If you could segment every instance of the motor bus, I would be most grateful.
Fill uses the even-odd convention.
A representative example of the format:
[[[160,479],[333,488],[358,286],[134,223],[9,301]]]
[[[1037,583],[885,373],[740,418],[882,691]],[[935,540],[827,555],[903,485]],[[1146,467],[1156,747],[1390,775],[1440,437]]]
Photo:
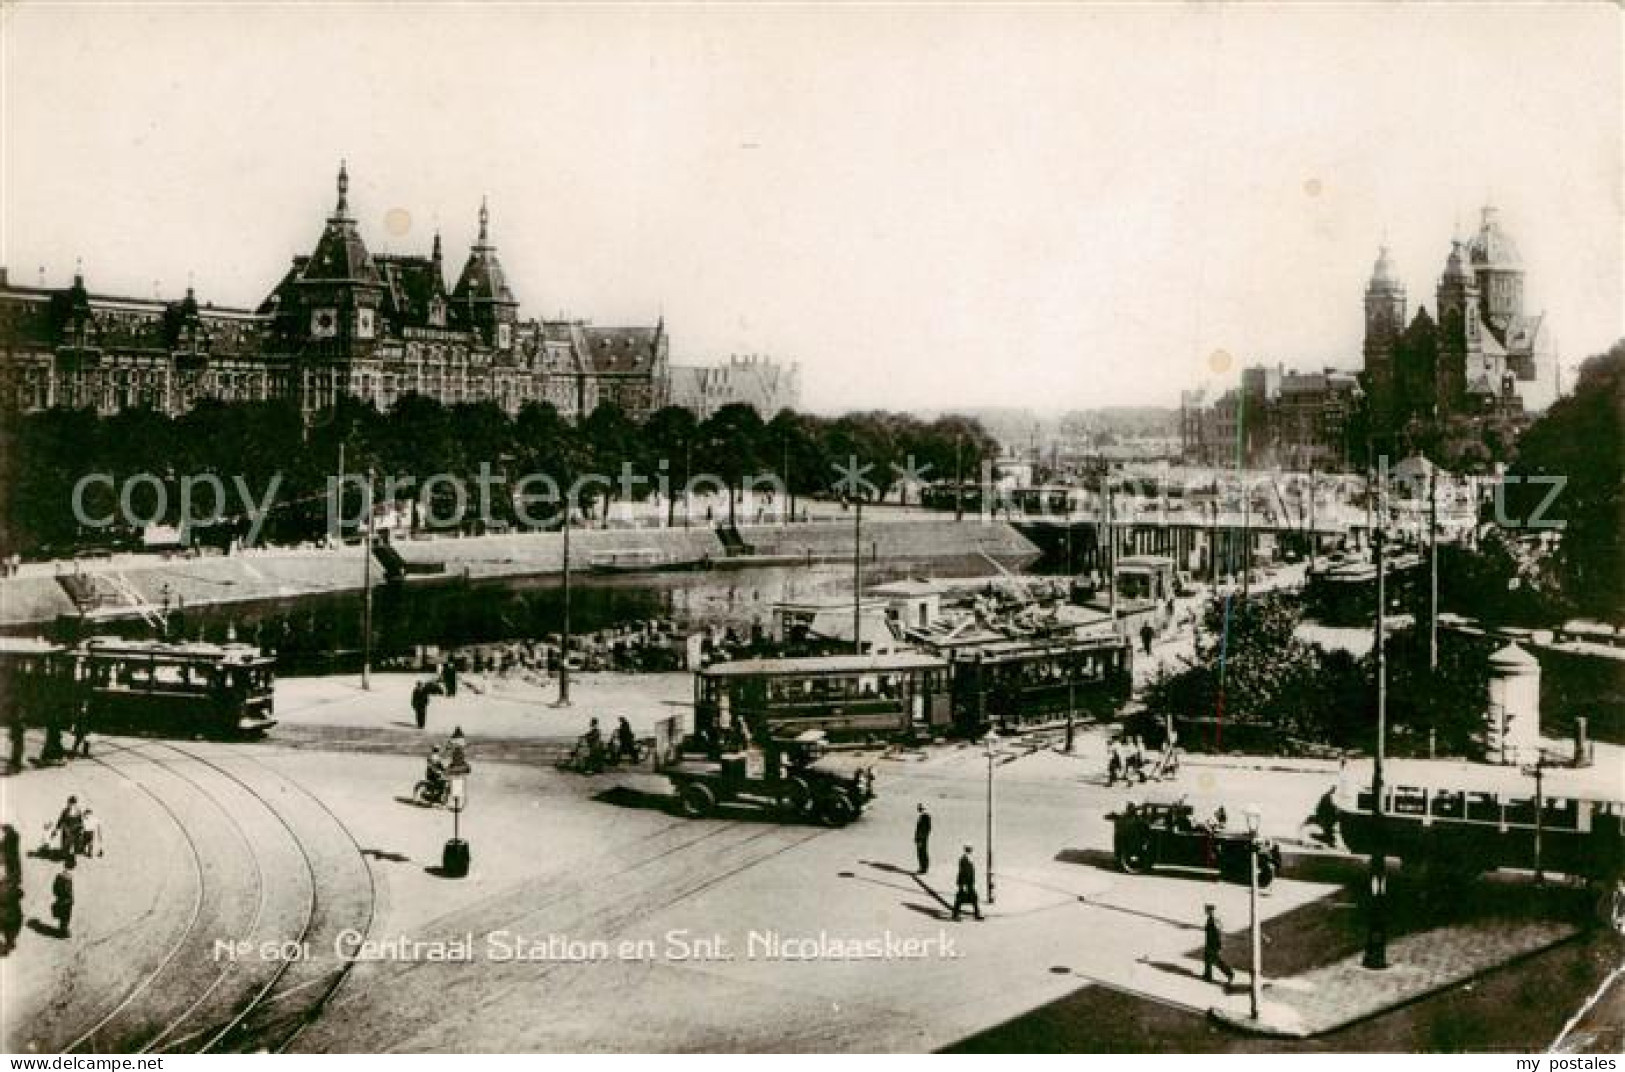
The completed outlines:
[[[1525,767],[1435,760],[1390,760],[1384,766],[1380,839],[1385,854],[1428,871],[1459,878],[1502,868],[1571,875],[1597,885],[1599,913],[1616,929],[1625,928],[1625,837],[1625,789],[1615,768],[1533,765]],[[1370,854],[1379,842],[1370,762],[1346,767],[1332,798],[1344,843],[1353,853]]]

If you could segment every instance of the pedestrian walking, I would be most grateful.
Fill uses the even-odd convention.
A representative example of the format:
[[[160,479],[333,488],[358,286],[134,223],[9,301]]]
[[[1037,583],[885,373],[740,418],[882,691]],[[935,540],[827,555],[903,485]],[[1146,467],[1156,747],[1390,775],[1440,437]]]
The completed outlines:
[[[26,735],[21,713],[14,713],[8,725],[8,770],[13,773],[22,771],[25,766]]]
[[[0,880],[22,882],[22,859],[19,832],[10,824],[4,824],[0,831]]]
[[[966,844],[958,864],[956,891],[952,912],[952,920],[960,921],[962,908],[968,904],[977,920],[982,920],[976,888],[976,873],[972,857],[973,847]]]
[[[73,739],[68,755],[75,757],[82,756],[88,758],[91,754],[91,728],[88,704],[81,701],[76,710],[72,726]]]
[[[0,953],[8,954],[15,949],[24,922],[23,901],[23,887],[20,876],[15,878],[8,876],[0,880],[0,942],[4,942]]]
[[[444,664],[441,673],[443,689],[448,697],[455,697],[457,688],[457,671],[455,662],[449,657]]]
[[[1152,642],[1155,635],[1155,631],[1149,621],[1141,626],[1139,633],[1143,648],[1145,654],[1149,656],[1152,650]]]
[[[59,850],[61,858],[68,859],[75,855],[79,847],[82,833],[83,815],[76,796],[70,795],[51,831],[59,838]]]
[[[932,817],[923,801],[917,805],[917,816],[914,835],[918,869],[917,873],[921,875],[928,873],[930,865],[929,843],[932,827]]]
[[[1204,926],[1203,975],[1203,982],[1214,982],[1213,973],[1215,967],[1224,974],[1226,986],[1233,983],[1235,972],[1222,958],[1222,928],[1213,903],[1208,903],[1204,906],[1206,915]]]
[[[429,684],[424,681],[419,681],[413,687],[411,699],[411,703],[417,728],[421,730],[426,728],[430,699]]]
[[[1109,744],[1108,773],[1108,786],[1114,786],[1120,778],[1124,777],[1125,771],[1124,767],[1125,761],[1120,739],[1113,737]]]
[[[70,937],[71,921],[75,905],[74,876],[75,858],[70,855],[62,863],[61,869],[53,880],[52,891],[52,914],[56,924],[57,936],[64,939]]]

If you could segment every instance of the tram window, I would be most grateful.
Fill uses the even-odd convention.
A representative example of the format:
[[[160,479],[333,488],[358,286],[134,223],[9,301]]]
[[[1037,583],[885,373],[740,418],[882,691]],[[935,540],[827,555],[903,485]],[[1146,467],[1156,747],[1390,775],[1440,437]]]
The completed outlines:
[[[1545,828],[1560,829],[1577,829],[1577,803],[1571,799],[1554,798],[1546,800],[1542,824]]]
[[[1535,808],[1533,799],[1508,800],[1505,807],[1505,821],[1509,824],[1528,826],[1533,826],[1535,822]]]
[[[1457,791],[1441,790],[1434,793],[1431,802],[1431,814],[1437,817],[1459,819],[1464,817],[1465,811],[1465,797],[1463,793]]]
[[[1472,792],[1467,795],[1466,818],[1472,821],[1499,823],[1501,818],[1500,802],[1494,794],[1483,792]]]
[[[1427,795],[1425,789],[1401,786],[1394,789],[1392,810],[1395,814],[1410,815],[1420,815],[1425,813]]]
[[[1368,789],[1359,791],[1357,796],[1356,807],[1358,811],[1365,812],[1374,812],[1374,796]]]

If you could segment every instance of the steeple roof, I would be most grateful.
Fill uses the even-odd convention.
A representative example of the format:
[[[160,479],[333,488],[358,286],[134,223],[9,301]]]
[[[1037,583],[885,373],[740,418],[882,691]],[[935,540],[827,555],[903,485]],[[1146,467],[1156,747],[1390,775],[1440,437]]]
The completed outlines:
[[[453,302],[460,306],[477,303],[517,304],[508,284],[494,245],[489,242],[489,211],[483,197],[479,215],[479,235],[471,250],[453,293]]]
[[[354,219],[350,217],[347,196],[349,179],[345,165],[341,162],[337,183],[338,196],[334,212],[329,218],[315,249],[304,266],[300,278],[305,281],[349,281],[375,285],[379,282],[377,270],[361,238]]]

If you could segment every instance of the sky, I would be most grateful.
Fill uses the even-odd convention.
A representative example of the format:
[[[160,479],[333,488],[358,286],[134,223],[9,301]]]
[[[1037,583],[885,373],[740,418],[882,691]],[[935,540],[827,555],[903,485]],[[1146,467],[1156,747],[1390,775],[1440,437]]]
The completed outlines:
[[[754,352],[801,363],[805,409],[1025,406],[1042,412],[1125,404],[1177,405],[1180,390],[1226,383],[1244,363],[1359,367],[1363,286],[1385,241],[1415,306],[1429,306],[1454,233],[1466,236],[1491,200],[1527,262],[1527,307],[1546,311],[1563,364],[1573,364],[1625,335],[1625,219],[1621,8],[1610,4],[902,6],[193,5],[137,4],[0,6],[0,259],[15,282],[65,285],[79,261],[93,293],[178,296],[192,280],[201,301],[253,307],[315,241],[332,206],[338,161],[348,160],[351,208],[372,251],[426,253],[438,226],[454,273],[474,236],[480,197],[489,197],[492,235],[524,314],[644,324],[664,315],[679,363]]]

